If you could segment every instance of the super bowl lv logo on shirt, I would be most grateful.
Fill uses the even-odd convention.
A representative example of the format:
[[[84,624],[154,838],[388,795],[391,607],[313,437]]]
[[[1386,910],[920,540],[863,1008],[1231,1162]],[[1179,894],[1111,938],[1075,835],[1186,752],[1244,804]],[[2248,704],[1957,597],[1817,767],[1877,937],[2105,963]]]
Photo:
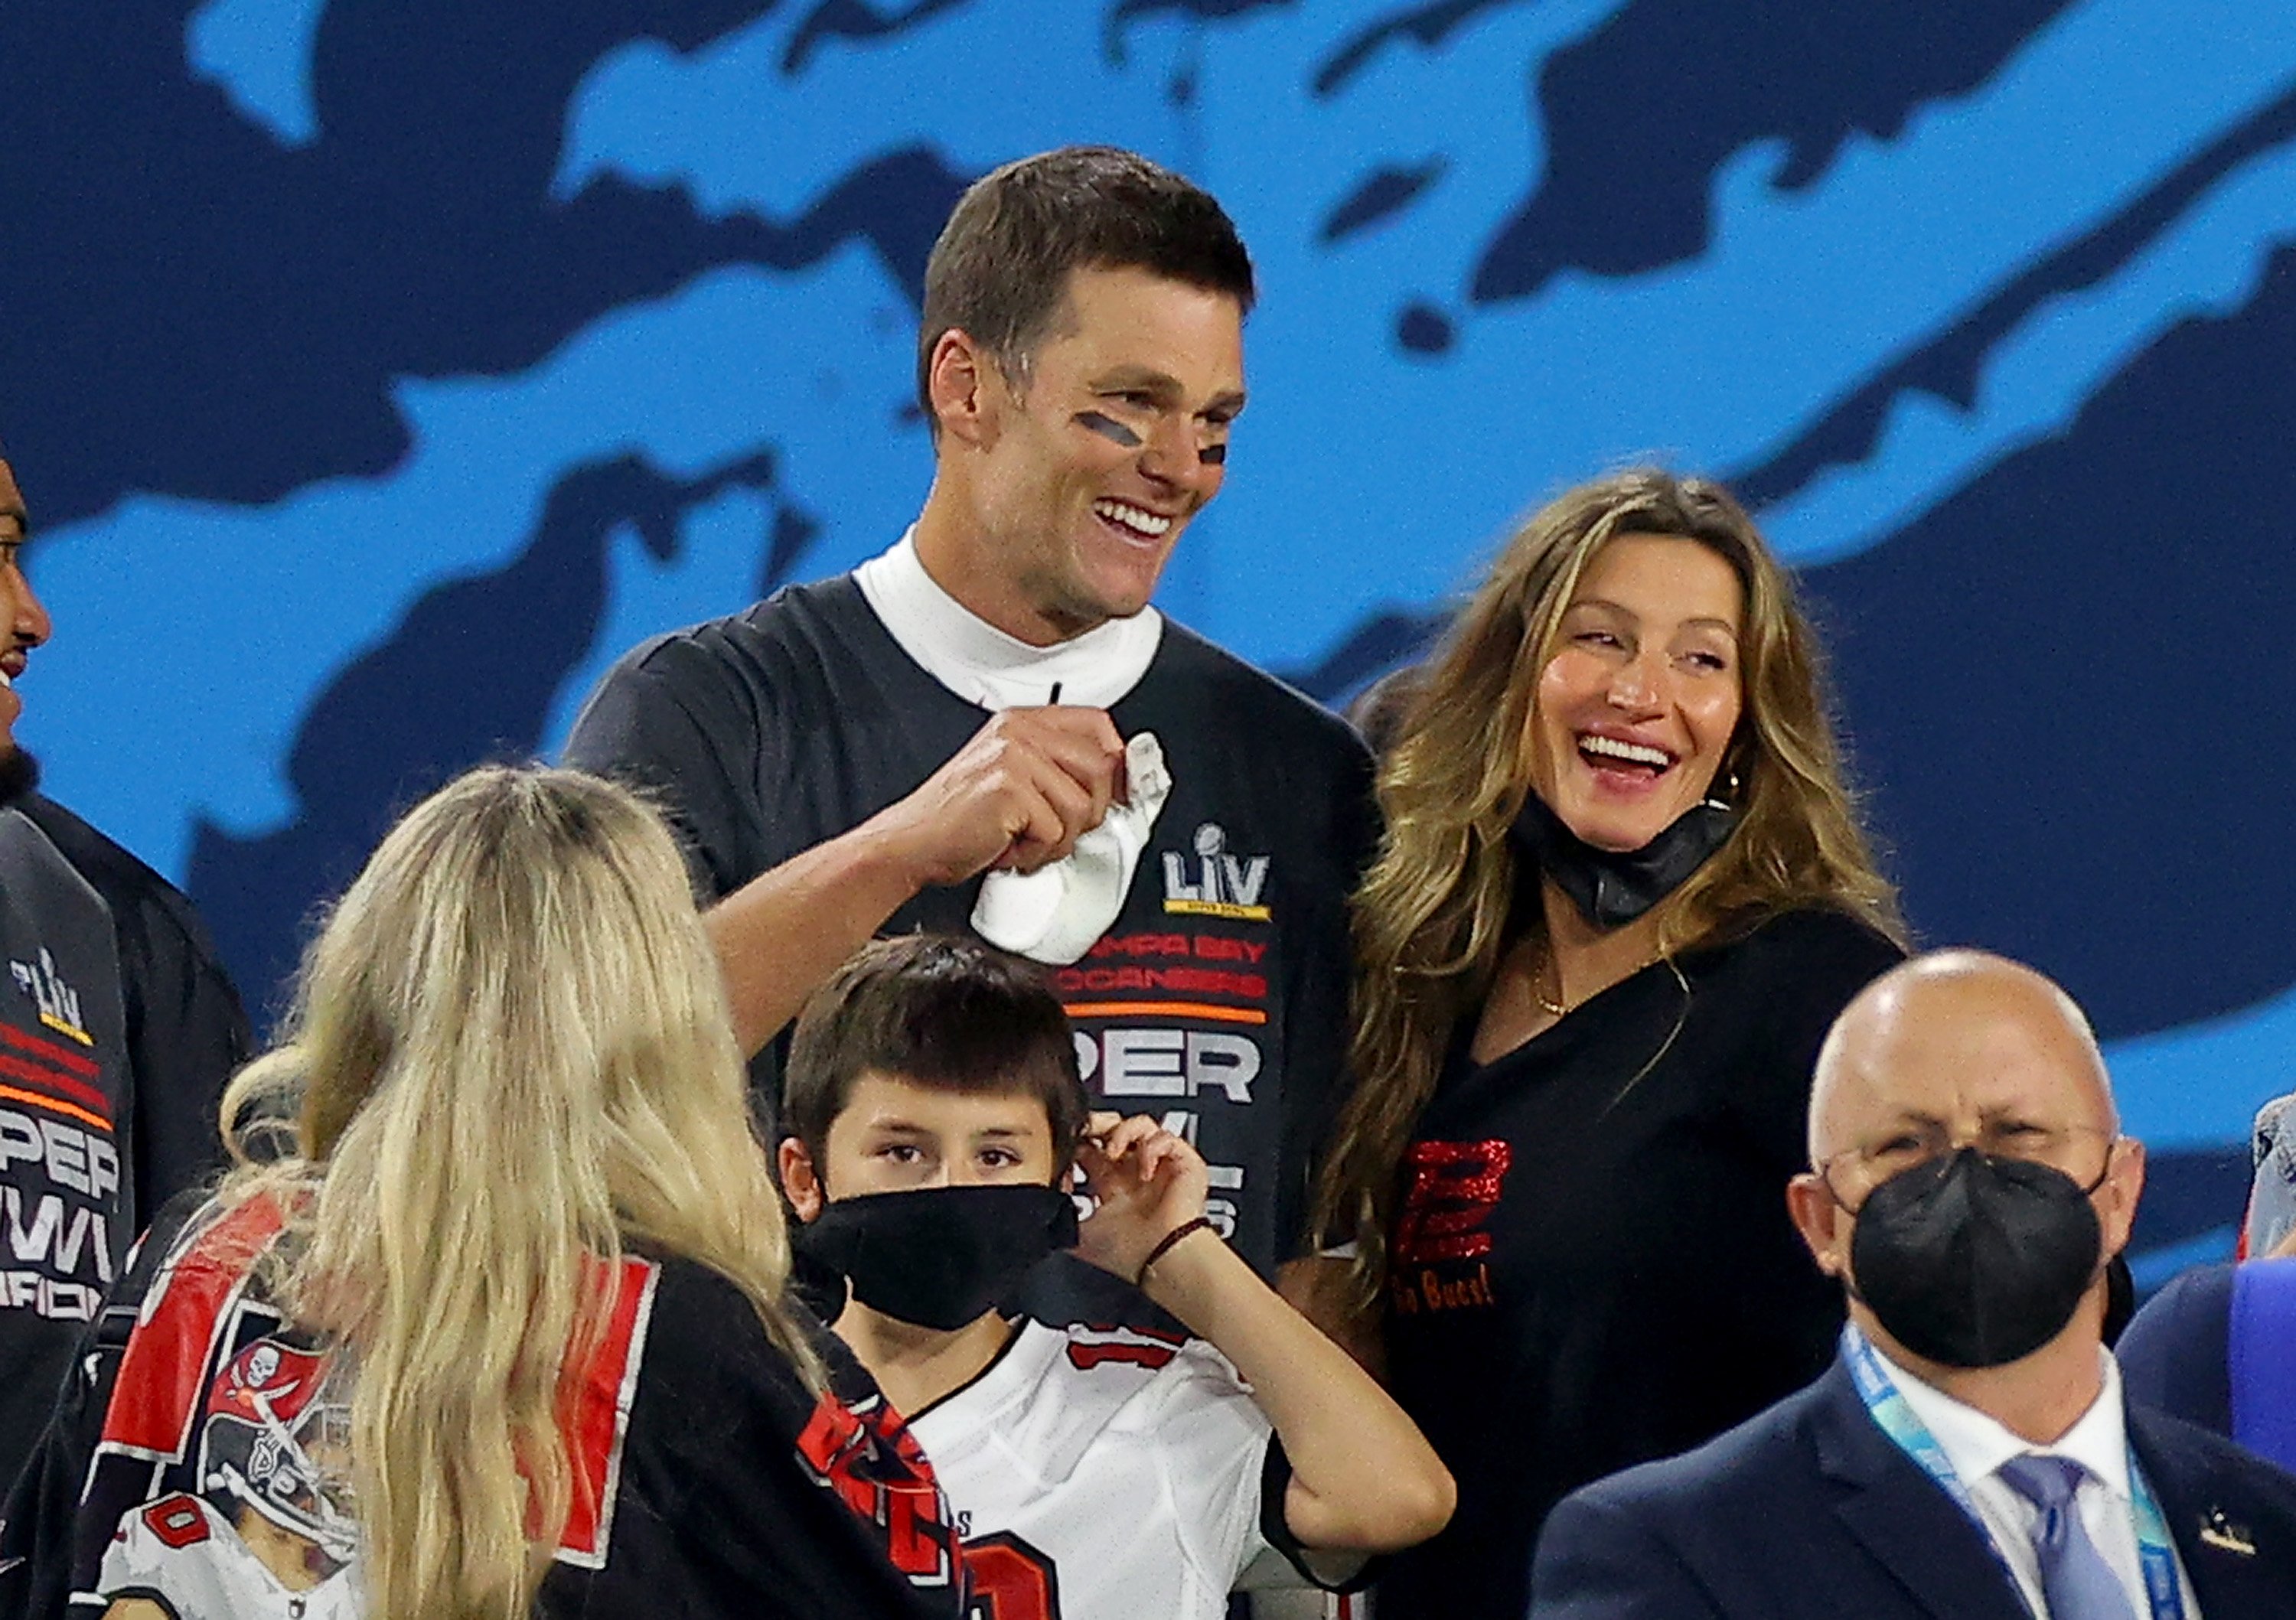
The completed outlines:
[[[111,1092],[97,1035],[89,1029],[81,991],[62,973],[52,952],[41,946],[10,959],[4,1017],[0,1017],[0,1233],[6,1244],[6,1269],[0,1272],[0,1306],[62,1321],[91,1321],[113,1272],[113,1231],[120,1180]]]
[[[1263,922],[1272,920],[1270,909],[1262,900],[1273,859],[1266,855],[1239,855],[1226,852],[1226,834],[1219,824],[1207,822],[1197,828],[1193,839],[1193,861],[1168,850],[1161,855],[1165,892],[1164,910],[1168,913],[1217,917]]]
[[[1082,1076],[1112,1107],[1158,1112],[1163,1125],[1205,1151],[1211,1179],[1206,1213],[1224,1237],[1234,1240],[1242,1216],[1250,1151],[1233,1125],[1201,1131],[1207,1102],[1226,1121],[1229,1109],[1249,1109],[1267,1064],[1273,936],[1263,925],[1274,920],[1267,894],[1272,857],[1228,854],[1224,829],[1207,821],[1193,830],[1192,857],[1162,851],[1163,913],[1193,927],[1111,932],[1054,981],[1078,1028],[1075,1038]]]

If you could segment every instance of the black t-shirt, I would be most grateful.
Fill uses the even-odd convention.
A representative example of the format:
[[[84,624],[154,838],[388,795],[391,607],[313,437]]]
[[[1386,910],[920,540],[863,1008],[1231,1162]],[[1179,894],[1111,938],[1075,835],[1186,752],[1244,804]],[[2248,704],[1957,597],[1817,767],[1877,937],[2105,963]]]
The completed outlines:
[[[955,1616],[964,1612],[963,1575],[945,1501],[920,1448],[844,1346],[808,1316],[800,1317],[832,1373],[832,1393],[814,1395],[765,1335],[748,1300],[721,1276],[689,1261],[663,1261],[643,1373],[636,1385],[610,1545],[602,1563],[587,1569],[561,1559],[537,1601],[537,1620],[603,1620],[621,1616]]]
[[[12,1480],[37,1443],[79,1334],[94,1315],[135,1233],[134,1189],[124,1174],[133,1141],[132,1102],[118,954],[110,914],[101,898],[32,822],[12,808],[0,811],[0,1230],[8,1240],[0,1262],[0,1473]]]
[[[225,1163],[217,1117],[222,1092],[232,1074],[253,1055],[252,1035],[242,1004],[190,901],[150,867],[61,805],[35,793],[19,802],[20,807],[102,899],[111,913],[120,970],[128,1065],[133,1077],[131,1150],[124,1154],[137,1231],[175,1195],[208,1181]]]
[[[1263,1272],[1297,1251],[1314,1162],[1341,1096],[1349,962],[1345,900],[1376,843],[1368,756],[1343,722],[1183,628],[1168,624],[1145,675],[1110,711],[1119,733],[1156,732],[1174,784],[1115,927],[1055,982],[1074,1024],[1086,1083],[1111,1109],[1155,1114],[1193,1140],[1213,1168],[1209,1214]],[[664,804],[688,842],[699,890],[709,901],[900,800],[955,755],[990,716],[942,685],[900,649],[849,577],[784,590],[742,613],[646,642],[622,659],[585,708],[567,749],[568,764],[640,784]],[[969,932],[980,880],[923,892],[889,920],[884,931]],[[760,1111],[770,1118],[779,1069],[770,1047],[751,1070]]]
[[[831,1391],[814,1394],[770,1341],[745,1297],[721,1276],[689,1260],[626,1256],[611,1320],[571,1389],[564,1421],[575,1504],[535,1606],[537,1617],[854,1616],[950,1620],[963,1612],[964,1581],[944,1502],[927,1461],[847,1350],[808,1315],[799,1318],[831,1370]],[[326,1354],[279,1316],[250,1279],[250,1262],[275,1240],[276,1215],[260,1200],[202,1215],[171,1241],[118,1366],[74,1528],[70,1613],[97,1615],[123,1596],[161,1599],[170,1613],[299,1616],[322,1620],[357,1616],[355,1517],[343,1499],[346,1389]]]
[[[0,1225],[10,1241],[0,1268],[0,1485],[13,1478],[40,1436],[74,1348],[143,1223],[172,1195],[209,1175],[222,1157],[215,1115],[223,1085],[250,1049],[245,1017],[187,902],[148,867],[53,802],[29,794],[0,814]]]
[[[1859,987],[1899,959],[1898,947],[1843,914],[1815,911],[1778,915],[1742,939],[1680,958],[1681,983],[1664,962],[1644,969],[1486,1066],[1467,1058],[1468,1019],[1406,1157],[1388,1303],[1391,1387],[1458,1480],[1458,1510],[1444,1534],[1399,1557],[1380,1588],[1382,1617],[1521,1616],[1531,1555],[1544,1516],[1564,1493],[1595,1477],[1700,1444],[1808,1382],[1828,1363],[1843,1315],[1838,1287],[1818,1272],[1787,1217],[1784,1188],[1807,1164],[1806,1114],[1815,1055],[1832,1020]]]

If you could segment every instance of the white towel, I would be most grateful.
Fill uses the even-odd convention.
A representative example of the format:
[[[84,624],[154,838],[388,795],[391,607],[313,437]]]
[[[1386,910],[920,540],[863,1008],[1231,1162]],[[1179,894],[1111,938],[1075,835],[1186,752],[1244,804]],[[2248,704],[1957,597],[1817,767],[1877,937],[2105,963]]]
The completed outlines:
[[[984,880],[972,919],[975,930],[991,944],[1049,965],[1065,966],[1078,960],[1116,922],[1153,825],[1172,786],[1157,738],[1144,731],[1131,737],[1126,746],[1126,802],[1111,806],[1101,822],[1078,838],[1070,855],[1029,873],[994,871]]]

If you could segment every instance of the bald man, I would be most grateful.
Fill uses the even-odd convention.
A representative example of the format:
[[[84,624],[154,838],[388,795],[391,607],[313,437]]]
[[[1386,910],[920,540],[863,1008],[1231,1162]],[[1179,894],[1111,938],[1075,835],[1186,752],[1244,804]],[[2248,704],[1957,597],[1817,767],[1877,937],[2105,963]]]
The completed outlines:
[[[1835,1366],[1810,1387],[1693,1452],[1617,1475],[1569,1497],[1549,1519],[1537,1551],[1531,1614],[1544,1620],[2296,1620],[2296,1482],[2196,1428],[2124,1401],[2114,1361],[2103,1346],[2107,1264],[2127,1243],[2143,1182],[2143,1146],[2121,1134],[2103,1063],[2084,1017],[2063,991],[2030,969],[1973,952],[1917,958],[1876,980],[1843,1010],[1819,1055],[1809,1122],[1810,1167],[1785,1190],[1791,1214],[1821,1270],[1844,1283],[1850,1318]]]

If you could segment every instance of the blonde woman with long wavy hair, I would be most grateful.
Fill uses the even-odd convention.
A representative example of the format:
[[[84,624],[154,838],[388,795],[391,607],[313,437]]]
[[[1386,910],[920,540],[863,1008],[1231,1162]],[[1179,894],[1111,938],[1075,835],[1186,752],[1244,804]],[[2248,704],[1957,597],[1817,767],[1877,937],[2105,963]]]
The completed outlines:
[[[936,1488],[898,1420],[852,1381],[854,1366],[787,1293],[791,1255],[768,1163],[748,1119],[745,1073],[677,849],[656,816],[623,790],[572,772],[491,767],[462,778],[414,809],[385,839],[308,951],[285,1041],[233,1083],[224,1118],[294,1118],[292,1148],[282,1161],[242,1164],[173,1248],[125,1355],[85,1510],[120,1529],[81,1589],[117,1594],[111,1614],[233,1612],[430,1620],[517,1620],[534,1615],[955,1615],[960,1596]]]
[[[1379,781],[1386,840],[1355,898],[1354,1092],[1317,1190],[1321,1239],[1335,1251],[1317,1293],[1382,1324],[1391,1387],[1458,1478],[1460,1506],[1448,1531],[1400,1558],[1382,1590],[1382,1617],[1521,1616],[1533,1540],[1552,1502],[1586,1479],[1700,1442],[1814,1377],[1830,1357],[1841,1307],[1795,1241],[1782,1189],[1802,1163],[1803,1104],[1822,1032],[1857,988],[1902,954],[1895,902],[1861,834],[1827,716],[1816,645],[1785,575],[1735,501],[1716,485],[1643,469],[1575,487],[1531,517],[1505,548],[1403,703]]]

